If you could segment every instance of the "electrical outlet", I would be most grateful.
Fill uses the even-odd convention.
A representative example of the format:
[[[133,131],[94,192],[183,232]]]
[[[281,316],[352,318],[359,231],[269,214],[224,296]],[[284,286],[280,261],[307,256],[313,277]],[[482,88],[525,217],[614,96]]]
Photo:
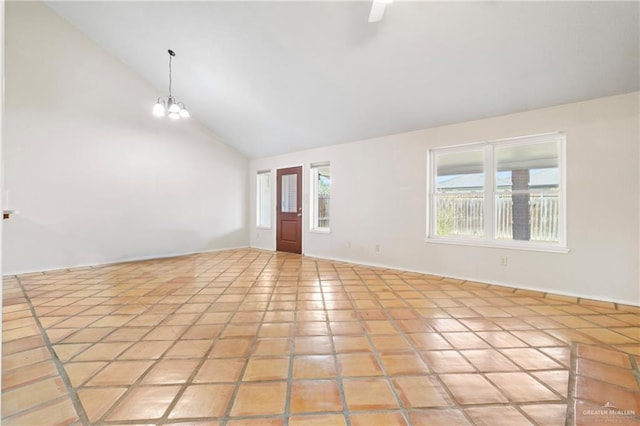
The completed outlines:
[[[507,266],[508,262],[507,256],[501,256],[499,261],[501,266]]]
[[[376,244],[375,248],[375,252],[379,253],[381,249],[380,246],[380,244]]]

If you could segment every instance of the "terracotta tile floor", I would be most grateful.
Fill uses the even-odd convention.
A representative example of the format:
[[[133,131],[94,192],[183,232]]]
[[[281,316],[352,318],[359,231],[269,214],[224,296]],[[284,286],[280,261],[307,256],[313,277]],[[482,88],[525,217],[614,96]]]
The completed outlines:
[[[168,259],[5,277],[3,287],[2,424],[155,424],[274,425],[442,425],[593,424],[604,421],[598,410],[618,410],[605,419],[627,424],[639,424],[640,308],[511,289],[472,282],[248,249],[242,249]]]
[[[640,370],[639,365],[640,357],[615,351],[600,347],[583,344],[577,344],[574,348],[575,360],[571,373],[569,392],[571,404],[568,411],[568,417],[577,424],[590,424],[594,425],[612,423],[640,424],[638,416],[640,412]]]

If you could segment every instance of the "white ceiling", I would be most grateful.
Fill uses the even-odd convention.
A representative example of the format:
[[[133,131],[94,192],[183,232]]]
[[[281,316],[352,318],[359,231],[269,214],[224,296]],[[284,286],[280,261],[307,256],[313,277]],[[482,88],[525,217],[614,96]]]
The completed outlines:
[[[193,116],[247,156],[254,158],[471,120],[639,90],[639,2],[397,2],[387,6],[383,21],[374,25],[367,22],[371,2],[187,2],[183,1],[165,2],[46,2],[49,6],[155,86],[160,97],[168,94],[167,48],[177,52],[173,68],[173,95],[186,104]]]

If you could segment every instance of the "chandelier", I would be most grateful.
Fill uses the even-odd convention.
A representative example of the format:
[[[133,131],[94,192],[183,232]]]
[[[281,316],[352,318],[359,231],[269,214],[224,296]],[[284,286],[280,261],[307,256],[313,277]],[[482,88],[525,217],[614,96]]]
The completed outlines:
[[[172,57],[176,56],[175,52],[171,50],[168,50],[169,55],[169,94],[167,98],[158,98],[157,102],[153,108],[153,114],[159,117],[163,117],[168,110],[168,117],[172,119],[188,118],[190,115],[183,102],[178,102],[172,95],[171,89],[172,85]]]

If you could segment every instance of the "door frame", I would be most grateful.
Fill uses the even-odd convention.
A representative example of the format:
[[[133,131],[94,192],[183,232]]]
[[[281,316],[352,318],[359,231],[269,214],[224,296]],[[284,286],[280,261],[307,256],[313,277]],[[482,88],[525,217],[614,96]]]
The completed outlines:
[[[308,206],[307,199],[308,192],[306,187],[307,181],[305,170],[306,170],[304,163],[297,163],[293,164],[281,166],[276,166],[273,168],[274,172],[274,189],[272,197],[273,205],[274,223],[273,243],[274,251],[277,251],[278,221],[279,204],[278,195],[278,171],[280,170],[299,167],[301,168],[301,195],[302,199],[301,202],[302,211],[301,222],[301,255],[305,254],[305,228],[307,220],[306,210]]]

